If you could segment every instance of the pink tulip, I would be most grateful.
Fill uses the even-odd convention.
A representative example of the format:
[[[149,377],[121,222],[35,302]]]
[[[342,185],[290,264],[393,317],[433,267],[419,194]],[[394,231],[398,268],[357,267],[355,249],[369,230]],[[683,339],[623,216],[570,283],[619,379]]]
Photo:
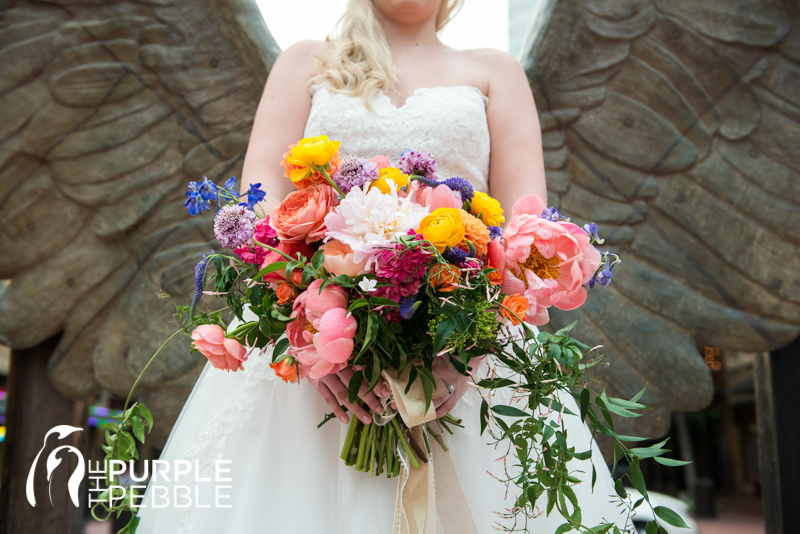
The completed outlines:
[[[369,161],[375,162],[379,170],[391,166],[390,160],[387,156],[383,155],[379,155],[369,159]]]
[[[585,232],[576,225],[563,221],[550,221],[540,217],[546,206],[543,200],[534,194],[519,198],[513,208],[512,217],[503,234],[506,256],[502,289],[509,294],[520,294],[528,298],[527,322],[536,325],[542,325],[549,321],[548,306],[554,306],[563,310],[572,310],[583,304],[586,298],[586,291],[582,284],[586,283],[596,271],[600,262],[600,253],[591,245]]]
[[[439,208],[444,207],[458,209],[462,209],[463,203],[457,195],[446,185],[439,185],[435,187],[425,187],[418,190],[412,201],[429,208],[431,212]]]
[[[192,332],[193,346],[210,361],[215,368],[234,372],[243,369],[242,362],[247,361],[247,349],[234,339],[226,338],[224,330],[219,325],[200,325]]]

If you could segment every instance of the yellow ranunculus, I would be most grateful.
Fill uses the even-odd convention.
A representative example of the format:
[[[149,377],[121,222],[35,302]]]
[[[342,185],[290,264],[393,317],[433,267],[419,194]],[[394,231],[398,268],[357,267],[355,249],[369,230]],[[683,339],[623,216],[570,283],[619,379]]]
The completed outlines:
[[[394,181],[395,187],[398,191],[403,187],[408,184],[408,174],[403,174],[400,169],[392,167],[386,167],[379,170],[379,177],[371,183],[371,187],[376,187],[385,194],[390,194],[390,189],[387,180],[390,179]]]
[[[313,165],[320,166],[325,166],[337,155],[340,144],[339,141],[330,141],[326,135],[316,137],[304,138],[295,146],[290,149],[287,159],[288,164],[292,166],[290,179],[294,182],[302,179],[311,174]]]
[[[471,213],[477,216],[480,216],[484,224],[488,226],[498,226],[505,221],[504,212],[499,202],[485,193],[481,192],[475,192],[471,204]]]
[[[465,237],[465,230],[462,217],[460,210],[453,208],[443,207],[435,210],[421,221],[418,233],[422,234],[424,238],[430,242],[441,252],[447,247],[452,247],[457,245],[463,241]]]

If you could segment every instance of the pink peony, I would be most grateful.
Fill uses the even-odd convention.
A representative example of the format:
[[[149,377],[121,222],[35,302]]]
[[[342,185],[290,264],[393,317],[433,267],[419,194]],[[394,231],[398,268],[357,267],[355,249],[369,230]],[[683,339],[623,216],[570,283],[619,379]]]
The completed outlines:
[[[354,349],[354,337],[357,325],[355,318],[351,315],[347,315],[348,295],[343,288],[330,284],[320,293],[321,280],[314,280],[308,288],[295,299],[291,316],[297,318],[287,326],[287,335],[291,345],[290,352],[299,361],[301,376],[316,380],[329,374],[338,372],[345,367]]]
[[[352,277],[356,276],[363,271],[367,261],[366,257],[360,262],[355,262],[352,247],[337,240],[330,240],[321,247],[324,253],[324,260],[323,267],[329,272],[335,275],[346,275]]]
[[[546,205],[541,198],[535,195],[529,195],[518,199],[513,208],[512,217],[503,234],[506,254],[502,288],[506,293],[523,295],[528,299],[527,322],[536,325],[544,325],[549,321],[548,306],[554,306],[563,310],[572,310],[583,304],[586,298],[586,291],[583,286],[593,275],[599,266],[601,255],[590,243],[588,236],[577,226],[568,222],[551,221],[540,217]]]
[[[285,243],[296,243],[301,242],[312,243],[320,240],[325,236],[326,228],[324,218],[336,206],[338,199],[336,190],[328,184],[315,184],[303,189],[290,193],[275,210],[270,220],[270,224],[277,234],[278,238]]]
[[[224,330],[219,325],[200,325],[191,334],[194,347],[206,357],[215,368],[234,372],[243,369],[242,362],[247,360],[247,349],[234,339],[226,338]]]

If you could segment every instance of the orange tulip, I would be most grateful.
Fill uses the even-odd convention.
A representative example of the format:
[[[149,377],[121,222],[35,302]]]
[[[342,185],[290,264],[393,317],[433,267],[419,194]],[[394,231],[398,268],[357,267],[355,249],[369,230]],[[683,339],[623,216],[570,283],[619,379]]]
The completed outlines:
[[[504,297],[500,311],[502,316],[511,320],[512,324],[516,325],[520,324],[521,320],[525,320],[526,316],[526,312],[529,304],[527,298],[521,295],[507,296]]]
[[[460,279],[461,270],[451,264],[435,263],[430,270],[430,282],[434,288],[442,292],[448,292],[454,290]]]

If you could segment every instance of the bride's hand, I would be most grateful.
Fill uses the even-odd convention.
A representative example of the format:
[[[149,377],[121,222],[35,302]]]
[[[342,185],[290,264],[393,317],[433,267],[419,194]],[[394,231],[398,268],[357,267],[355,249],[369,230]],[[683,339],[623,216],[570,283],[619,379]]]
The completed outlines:
[[[449,357],[445,356],[434,358],[432,369],[433,374],[447,385],[453,386],[452,393],[448,390],[441,392],[434,390],[434,394],[433,403],[436,409],[436,417],[439,418],[450,412],[455,406],[458,401],[466,392],[473,377],[463,375],[456,370]],[[471,364],[473,365],[478,362],[475,361]]]
[[[349,423],[349,418],[344,408],[346,408],[363,422],[368,425],[372,420],[372,415],[362,406],[358,402],[351,404],[348,398],[348,388],[350,380],[355,372],[348,366],[338,373],[328,375],[320,379],[315,387],[316,390],[337,417],[344,423]],[[374,413],[383,414],[384,410],[378,397],[388,398],[388,389],[381,378],[371,393],[367,393],[368,385],[363,381],[358,395]]]

